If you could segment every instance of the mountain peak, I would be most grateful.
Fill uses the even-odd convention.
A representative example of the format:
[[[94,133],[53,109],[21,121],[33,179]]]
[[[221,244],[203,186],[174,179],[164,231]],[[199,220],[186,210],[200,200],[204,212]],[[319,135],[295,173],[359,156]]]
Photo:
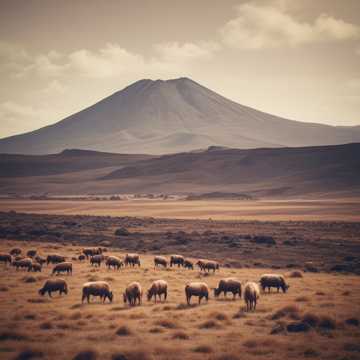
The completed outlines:
[[[304,123],[288,120],[253,109],[229,100],[187,77],[181,77],[172,79],[141,79],[93,105],[54,124],[26,134],[0,139],[0,153],[48,154],[61,152],[65,149],[82,149],[109,152],[161,154],[205,149],[211,146],[219,147],[242,148],[319,145],[337,144],[360,141],[360,127],[334,127],[325,125]]]

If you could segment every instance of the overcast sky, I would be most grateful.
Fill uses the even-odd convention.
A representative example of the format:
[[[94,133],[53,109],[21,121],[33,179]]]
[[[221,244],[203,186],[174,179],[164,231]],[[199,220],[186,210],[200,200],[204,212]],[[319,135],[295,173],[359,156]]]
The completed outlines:
[[[73,113],[82,109],[141,78],[164,79],[186,76],[239,103],[295,120],[341,125],[360,125],[360,0],[258,0],[254,1],[180,0],[107,1],[77,0],[66,1],[46,0],[0,0],[0,137],[21,133],[54,123]]]

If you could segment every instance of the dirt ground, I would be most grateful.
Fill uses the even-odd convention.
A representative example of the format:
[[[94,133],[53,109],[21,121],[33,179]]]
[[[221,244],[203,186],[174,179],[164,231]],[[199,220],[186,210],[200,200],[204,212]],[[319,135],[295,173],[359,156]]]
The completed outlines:
[[[261,294],[256,312],[245,312],[243,299],[215,299],[212,292],[208,303],[189,307],[185,305],[184,286],[188,281],[205,281],[212,289],[222,277],[236,276],[244,283],[248,280],[257,281],[262,273],[274,272],[274,269],[236,268],[222,268],[215,275],[203,276],[197,270],[185,270],[181,268],[153,269],[153,253],[141,254],[141,268],[125,268],[118,271],[107,270],[103,264],[100,268],[94,268],[87,262],[73,261],[74,271],[72,276],[63,275],[69,286],[69,295],[57,296],[51,299],[38,295],[38,290],[47,278],[51,278],[52,265],[44,266],[41,273],[30,273],[1,265],[0,310],[0,359],[71,359],[78,355],[77,359],[259,359],[359,359],[360,349],[359,343],[360,337],[359,319],[360,315],[360,277],[353,275],[300,272],[303,277],[297,278],[290,276],[295,269],[277,269],[276,273],[284,273],[290,286],[288,293]],[[168,300],[164,303],[147,302],[144,295],[142,305],[131,309],[122,302],[122,291],[130,281],[139,281],[145,290],[155,279],[165,279],[169,285]],[[44,242],[1,240],[0,252],[7,252],[15,246],[25,251],[35,248],[42,255],[59,253],[71,258],[81,253],[81,247]],[[98,279],[108,281],[114,292],[113,303],[100,304],[97,298],[90,304],[81,304],[81,289],[84,282]],[[106,254],[125,255],[116,249],[110,247]]]
[[[0,199],[0,211],[7,211],[11,210],[43,214],[71,215],[80,214],[84,215],[153,217],[162,218],[195,219],[231,220],[290,221],[360,221],[360,199],[355,199],[317,200],[264,200],[250,201],[234,200],[228,201],[224,200],[216,201],[209,200],[203,201],[172,201],[146,200],[114,201],[44,200],[29,200],[21,199],[17,200],[5,199]]]

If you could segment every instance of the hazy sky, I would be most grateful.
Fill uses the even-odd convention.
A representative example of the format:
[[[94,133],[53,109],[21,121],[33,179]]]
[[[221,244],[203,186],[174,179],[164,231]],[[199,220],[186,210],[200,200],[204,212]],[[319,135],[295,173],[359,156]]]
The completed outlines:
[[[360,125],[360,0],[354,0],[237,0],[145,0],[141,1],[43,0],[0,0],[0,137],[32,130],[55,122],[142,78],[163,79],[187,76],[235,101],[264,111],[296,120],[326,123],[334,125]]]

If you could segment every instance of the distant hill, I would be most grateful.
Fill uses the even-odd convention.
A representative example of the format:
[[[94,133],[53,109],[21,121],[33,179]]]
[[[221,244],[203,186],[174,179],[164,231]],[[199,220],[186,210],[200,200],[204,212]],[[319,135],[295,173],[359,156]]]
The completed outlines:
[[[39,194],[44,193],[70,195],[95,194],[154,193],[191,195],[195,199],[214,197],[231,198],[240,194],[255,198],[317,197],[336,197],[360,195],[360,143],[343,145],[290,148],[234,149],[211,148],[205,151],[187,152],[155,157],[143,155],[122,155],[73,150],[54,155],[35,156],[9,155],[0,156],[1,175],[0,180],[0,194],[14,193],[21,194]]]
[[[240,192],[254,195],[277,196],[288,196],[314,193],[339,192],[343,191],[348,192],[360,189],[360,143],[343,145],[293,148],[271,148],[243,150],[239,149],[230,149],[192,153],[183,153],[163,156],[119,169],[105,176],[103,180],[118,180],[119,184],[130,184],[136,179],[135,191],[143,187],[147,191],[192,192]]]
[[[27,155],[5,154],[0,154],[0,177],[18,177],[41,176],[45,176],[75,172],[94,169],[105,168],[113,166],[117,167],[131,164],[140,160],[148,159],[152,156],[144,155],[140,155],[116,154],[92,151],[80,150],[76,149],[70,150],[68,149],[58,154],[44,155]]]
[[[244,148],[341,144],[360,141],[360,127],[337,127],[289,120],[272,115],[235,103],[187,78],[180,78],[172,80],[141,80],[87,108],[55,124],[24,134],[0,139],[0,153],[33,154],[46,154],[57,153],[69,148],[86,149],[117,153],[128,153],[165,154],[202,149],[212,145],[221,147]]]

